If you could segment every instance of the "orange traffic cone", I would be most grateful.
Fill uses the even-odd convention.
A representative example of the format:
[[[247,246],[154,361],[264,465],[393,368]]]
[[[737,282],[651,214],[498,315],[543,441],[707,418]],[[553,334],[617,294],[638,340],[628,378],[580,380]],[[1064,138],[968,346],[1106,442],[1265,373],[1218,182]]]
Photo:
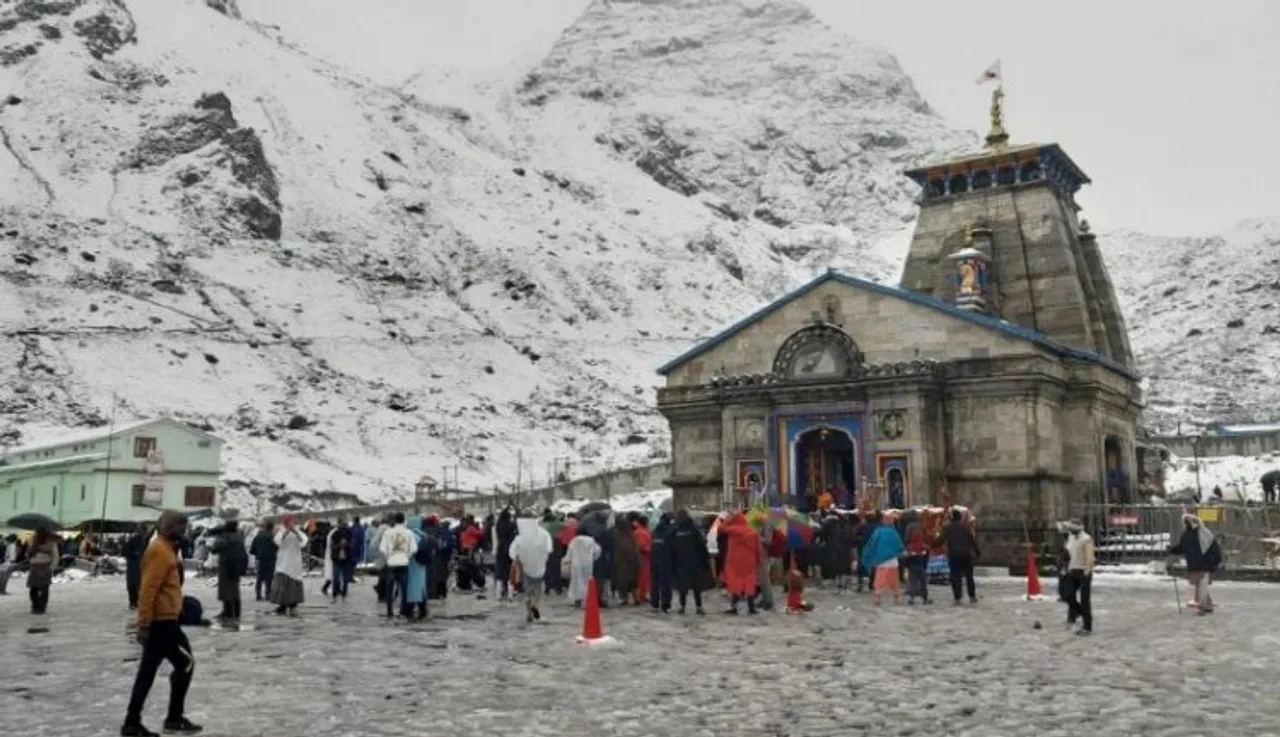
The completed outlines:
[[[788,573],[787,584],[788,591],[786,605],[786,613],[791,614],[799,614],[808,610],[803,598],[803,578],[797,569],[793,566]]]
[[[1033,552],[1029,551],[1027,557],[1027,592],[1025,599],[1029,601],[1037,601],[1043,599],[1041,585],[1038,573],[1038,562]]]
[[[604,635],[602,625],[599,607],[599,601],[596,580],[593,576],[588,579],[582,634],[576,638],[576,643],[594,645],[608,642],[613,639]]]

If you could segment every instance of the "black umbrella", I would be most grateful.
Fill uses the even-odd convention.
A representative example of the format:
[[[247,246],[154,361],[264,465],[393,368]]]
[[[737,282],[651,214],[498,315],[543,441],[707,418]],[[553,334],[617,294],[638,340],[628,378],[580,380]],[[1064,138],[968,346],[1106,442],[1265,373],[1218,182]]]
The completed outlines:
[[[588,513],[603,510],[608,511],[612,509],[609,503],[601,501],[592,501],[584,504],[580,507],[577,514],[580,519]]]
[[[58,522],[49,517],[39,514],[29,513],[16,516],[11,518],[6,521],[5,526],[16,529],[25,530],[32,530],[45,529],[51,531],[59,531],[63,528]]]
[[[145,523],[134,521],[89,519],[71,526],[67,529],[83,532],[114,534],[129,533],[137,530]]]
[[[613,511],[607,508],[603,509],[598,508],[581,516],[579,520],[578,530],[580,535],[583,531],[592,537],[596,537],[601,533],[609,529],[609,521]]]

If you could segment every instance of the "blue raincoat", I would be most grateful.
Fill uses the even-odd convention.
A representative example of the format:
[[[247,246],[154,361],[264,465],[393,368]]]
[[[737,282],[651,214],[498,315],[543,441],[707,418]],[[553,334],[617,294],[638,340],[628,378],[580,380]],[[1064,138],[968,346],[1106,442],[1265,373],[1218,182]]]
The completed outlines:
[[[409,604],[422,603],[426,602],[426,589],[428,577],[428,570],[426,566],[417,562],[411,554],[408,568],[405,603]],[[421,543],[425,538],[423,519],[416,515],[407,519],[407,527],[413,534],[415,538],[415,553],[417,549],[416,545]]]
[[[862,550],[862,562],[866,567],[868,571],[872,571],[879,566],[897,558],[902,555],[905,551],[902,541],[897,531],[891,524],[879,524]]]

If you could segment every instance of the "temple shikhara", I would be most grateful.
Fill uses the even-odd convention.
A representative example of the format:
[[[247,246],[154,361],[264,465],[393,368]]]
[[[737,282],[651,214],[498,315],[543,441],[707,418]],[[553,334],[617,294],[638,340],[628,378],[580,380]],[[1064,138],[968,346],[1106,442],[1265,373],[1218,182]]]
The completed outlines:
[[[937,504],[940,492],[979,515],[987,560],[1014,559],[1018,544],[1087,506],[1130,497],[1141,396],[1123,317],[1093,232],[1080,216],[1074,194],[1090,180],[1058,144],[1011,144],[1003,124],[1003,90],[997,87],[992,98],[991,131],[979,152],[904,172],[922,188],[921,209],[900,282],[892,287],[833,270],[821,275],[663,365],[657,404],[672,429],[674,506],[713,510],[738,503],[743,489],[763,488],[801,504],[825,491],[866,499],[879,508]]]

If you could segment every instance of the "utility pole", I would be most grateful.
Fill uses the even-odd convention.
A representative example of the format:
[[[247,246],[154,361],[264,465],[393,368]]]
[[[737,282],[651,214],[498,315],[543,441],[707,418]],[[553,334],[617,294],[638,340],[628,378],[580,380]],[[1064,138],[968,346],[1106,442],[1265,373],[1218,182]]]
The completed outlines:
[[[517,468],[517,474],[515,486],[515,505],[518,513],[520,508],[520,504],[523,464],[523,453],[522,449],[518,449]]]
[[[105,522],[107,506],[107,500],[109,495],[111,482],[111,468],[114,448],[113,444],[117,401],[116,393],[113,390],[109,427],[109,434],[107,440],[107,456],[105,470],[105,479],[103,489],[103,497],[101,509],[99,530],[105,529]],[[163,499],[160,507],[163,507]]]

